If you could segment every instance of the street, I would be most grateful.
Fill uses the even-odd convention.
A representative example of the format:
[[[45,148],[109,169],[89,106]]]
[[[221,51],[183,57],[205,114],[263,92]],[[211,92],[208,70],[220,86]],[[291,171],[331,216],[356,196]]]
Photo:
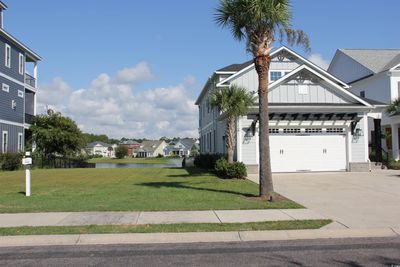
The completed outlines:
[[[400,266],[400,237],[392,238],[337,239],[282,241],[222,243],[165,244],[147,245],[122,245],[70,246],[28,247],[0,248],[0,266],[87,266],[91,265],[102,266],[242,266],[391,266],[395,267]]]

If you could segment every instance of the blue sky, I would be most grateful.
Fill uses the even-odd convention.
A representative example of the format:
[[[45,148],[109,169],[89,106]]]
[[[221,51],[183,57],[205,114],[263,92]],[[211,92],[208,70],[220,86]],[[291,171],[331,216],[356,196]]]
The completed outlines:
[[[42,94],[42,104],[53,106],[75,119],[84,131],[110,134],[115,137],[128,136],[134,137],[170,135],[195,135],[197,123],[176,123],[184,109],[174,109],[180,102],[170,99],[170,103],[157,103],[159,94],[165,97],[172,98],[171,89],[181,101],[187,101],[187,121],[196,121],[197,109],[189,107],[208,77],[216,69],[232,63],[240,63],[251,58],[245,51],[244,44],[234,41],[228,30],[217,27],[213,20],[214,8],[219,4],[217,0],[186,1],[180,0],[135,1],[125,0],[106,1],[102,0],[56,0],[4,0],[9,7],[5,14],[5,29],[25,43],[44,58],[39,67],[39,83],[47,95]],[[310,35],[312,51],[307,57],[313,56],[320,63],[329,62],[337,48],[399,48],[400,38],[398,31],[398,15],[400,0],[385,0],[383,5],[377,1],[353,0],[318,1],[314,0],[293,0],[293,26],[304,30]],[[114,86],[123,92],[131,90],[125,99],[144,97],[150,103],[147,112],[152,112],[151,107],[170,112],[170,117],[163,117],[160,122],[155,118],[129,120],[125,110],[121,109],[120,99],[111,99]],[[92,95],[109,100],[101,103],[110,109],[93,104],[86,107],[98,111],[90,113],[72,109],[72,105],[83,105]],[[49,90],[64,92],[65,97],[58,103],[48,97]],[[70,99],[86,98],[77,104]],[[130,115],[135,116],[136,110],[132,108]],[[78,91],[81,95],[69,96]],[[112,126],[113,116],[118,117]],[[303,54],[300,49],[294,49]]]

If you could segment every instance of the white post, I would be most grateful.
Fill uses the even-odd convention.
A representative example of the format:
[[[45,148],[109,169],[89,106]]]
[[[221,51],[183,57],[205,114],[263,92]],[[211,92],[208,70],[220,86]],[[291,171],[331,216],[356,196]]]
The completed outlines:
[[[392,151],[393,159],[397,161],[400,159],[399,150],[399,143],[398,124],[393,124],[391,125],[392,143]]]
[[[26,171],[26,197],[31,196],[31,177],[30,170],[29,166],[27,166]]]
[[[34,62],[33,76],[35,80],[35,89],[37,86],[38,78],[37,63],[38,62]]]

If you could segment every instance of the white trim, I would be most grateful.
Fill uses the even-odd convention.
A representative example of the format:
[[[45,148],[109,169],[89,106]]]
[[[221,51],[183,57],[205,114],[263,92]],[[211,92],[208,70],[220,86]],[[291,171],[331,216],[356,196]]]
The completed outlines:
[[[5,29],[0,28],[0,33],[2,33],[8,38],[15,43],[25,50],[33,57],[37,60],[41,60],[42,58],[31,50],[24,45],[8,33],[4,30]]]
[[[363,121],[364,143],[364,150],[365,154],[364,157],[364,161],[367,162],[369,161],[369,136],[368,121],[368,117],[366,112],[365,111],[363,117]]]
[[[22,152],[24,150],[23,147],[24,140],[23,139],[23,133],[19,132],[18,135],[18,144],[17,148],[18,152]]]
[[[207,128],[214,123],[213,122],[213,121],[209,123],[205,126],[200,128],[200,131],[202,131]]]
[[[19,123],[5,120],[0,119],[0,123],[5,124],[16,126],[20,127],[24,127],[24,124],[23,123]]]
[[[19,65],[18,66],[19,74],[24,75],[25,65],[25,56],[21,53],[19,53],[19,63],[18,61]]]
[[[390,69],[390,71],[394,71],[395,70],[399,67],[400,67],[400,63],[396,65]]]
[[[2,153],[6,153],[8,152],[9,138],[8,131],[2,131],[2,135],[1,136],[2,140],[1,145],[1,149]],[[4,136],[6,133],[7,138],[5,140]]]
[[[22,90],[18,90],[18,97],[23,98],[24,98],[24,92]]]
[[[11,58],[12,52],[11,47],[10,45],[6,43],[5,46],[5,67],[10,68],[11,68]],[[9,50],[9,56],[7,52],[7,51]]]
[[[284,76],[278,80],[277,80],[269,85],[269,90],[272,90],[283,82],[287,79],[293,76],[303,70],[307,70],[309,71],[340,91],[346,95],[347,95],[361,103],[368,107],[372,107],[371,105],[357,96],[342,87],[331,81],[324,76],[305,65],[302,65],[294,70],[289,74],[286,76]]]
[[[226,74],[234,74],[237,72],[235,71],[217,71],[214,73],[219,74],[223,74],[221,75]]]
[[[296,53],[290,49],[284,46],[281,46],[280,48],[272,52],[270,55],[271,59],[273,57],[280,52],[280,51],[285,50],[301,60],[302,61],[311,66],[317,69],[321,72],[326,76],[327,76],[331,79],[334,80],[343,85],[344,88],[350,88],[350,86],[344,82],[332,75],[322,68],[303,57]],[[250,65],[231,76],[226,79],[223,81],[217,84],[217,87],[222,86],[224,82],[230,81],[243,73],[254,66],[254,63],[250,64]]]
[[[2,83],[2,91],[9,93],[10,87],[8,84],[4,83]]]

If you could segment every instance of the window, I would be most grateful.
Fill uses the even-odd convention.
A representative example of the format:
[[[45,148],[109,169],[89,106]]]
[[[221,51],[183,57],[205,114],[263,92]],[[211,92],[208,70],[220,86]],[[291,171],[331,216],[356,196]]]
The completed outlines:
[[[287,128],[286,130],[285,128],[283,132],[287,134],[294,133],[300,133],[301,131],[301,129],[297,128]]]
[[[278,134],[279,133],[279,129],[275,128],[270,128],[269,131],[270,134]]]
[[[360,97],[365,97],[365,91],[361,91],[360,93]]]
[[[309,86],[306,84],[299,84],[298,87],[298,93],[301,95],[308,95],[309,93]]]
[[[9,85],[3,83],[2,86],[2,90],[6,92],[9,92]]]
[[[280,71],[271,71],[270,74],[270,81],[275,81],[281,78],[282,76],[282,72]]]
[[[22,133],[18,133],[18,152],[22,152],[23,150],[23,135]]]
[[[4,153],[8,152],[8,133],[7,131],[3,131],[2,134],[2,153]]]
[[[20,90],[18,90],[18,97],[19,97],[23,98],[24,96],[24,92]]]
[[[23,54],[21,53],[19,53],[19,74],[23,75],[24,73],[24,69],[25,59]]]
[[[5,66],[9,68],[11,68],[11,48],[7,43],[5,46]]]
[[[306,128],[305,131],[307,133],[322,133],[322,129],[320,128]]]
[[[327,128],[326,131],[328,133],[344,133],[345,131],[345,129],[343,128]]]

